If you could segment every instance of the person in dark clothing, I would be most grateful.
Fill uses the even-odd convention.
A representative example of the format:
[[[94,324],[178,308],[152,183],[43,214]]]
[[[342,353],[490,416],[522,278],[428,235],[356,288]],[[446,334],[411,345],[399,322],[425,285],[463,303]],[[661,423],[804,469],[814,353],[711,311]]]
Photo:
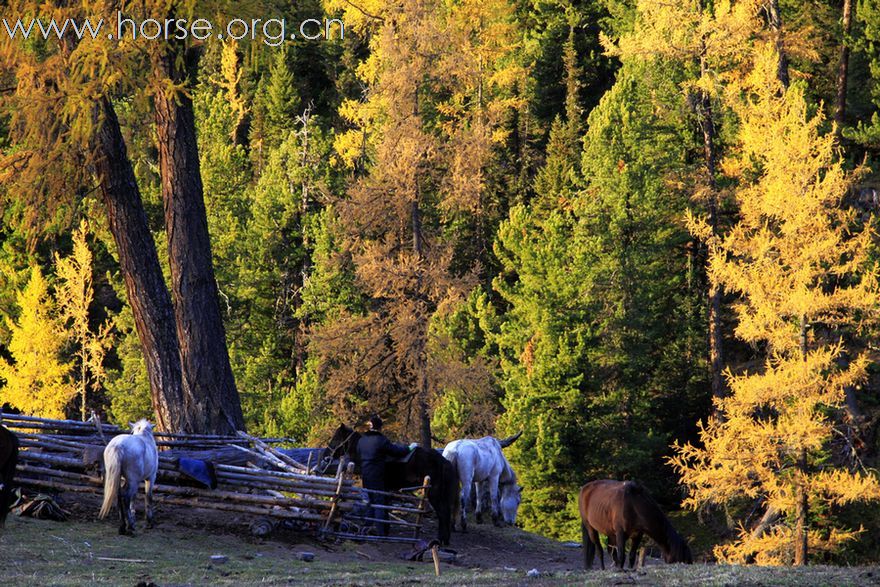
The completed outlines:
[[[376,415],[369,419],[369,430],[358,441],[357,452],[360,462],[363,487],[368,490],[385,491],[385,471],[387,458],[401,458],[406,456],[411,452],[411,447],[392,443],[382,432],[383,421]],[[381,520],[388,520],[388,513],[385,508],[371,506],[384,506],[387,502],[386,496],[368,493],[368,497],[370,505],[370,517]],[[379,522],[376,527],[383,536],[388,534],[389,528],[387,523]]]

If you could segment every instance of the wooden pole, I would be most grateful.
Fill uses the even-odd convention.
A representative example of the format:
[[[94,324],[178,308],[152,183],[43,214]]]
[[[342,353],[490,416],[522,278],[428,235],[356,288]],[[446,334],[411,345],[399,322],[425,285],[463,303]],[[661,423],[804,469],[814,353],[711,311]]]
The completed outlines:
[[[353,473],[354,467],[354,463],[352,462],[345,465],[343,460],[341,460],[338,467],[337,474],[337,481],[336,494],[331,500],[331,506],[324,525],[324,530],[329,531],[331,523],[332,524],[338,508],[339,503],[342,498],[342,489],[347,475]]]
[[[430,476],[425,476],[423,482],[421,489],[421,498],[419,502],[419,512],[416,516],[416,525],[413,531],[413,538],[419,538],[424,514],[427,504],[427,497],[430,486],[431,480]]]
[[[441,574],[440,569],[440,561],[439,557],[438,546],[434,545],[431,549],[434,566],[435,574],[438,578]]]
[[[257,438],[238,430],[237,435],[244,439],[248,440],[253,443],[256,450],[261,454],[283,469],[302,472],[307,472],[309,469],[286,455],[270,447]]]
[[[107,441],[104,435],[102,423],[100,417],[92,409],[91,414],[92,420],[96,428],[102,444],[106,445]]]

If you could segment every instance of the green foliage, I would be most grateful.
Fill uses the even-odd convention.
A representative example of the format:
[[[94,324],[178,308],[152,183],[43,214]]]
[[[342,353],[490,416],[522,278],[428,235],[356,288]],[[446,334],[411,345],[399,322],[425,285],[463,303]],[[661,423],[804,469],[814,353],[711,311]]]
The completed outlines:
[[[871,79],[865,88],[873,106],[873,110],[869,121],[859,120],[854,128],[844,129],[844,136],[876,150],[880,144],[880,118],[877,111],[880,107],[880,9],[876,2],[861,0],[856,3],[855,10],[855,19],[860,26],[861,34],[855,41],[860,54],[864,59]]]
[[[118,368],[108,370],[108,378],[105,384],[106,393],[109,401],[108,411],[109,421],[121,426],[126,426],[128,422],[135,422],[142,418],[151,419],[153,412],[151,402],[149,381],[141,346],[134,325],[134,319],[130,307],[126,305],[122,311],[114,318],[114,324],[119,335],[114,349],[119,361]]]
[[[683,251],[688,235],[678,219],[687,207],[687,197],[668,186],[668,174],[684,169],[688,135],[683,120],[657,100],[677,103],[678,89],[673,80],[647,85],[642,71],[623,69],[617,82],[590,116],[583,157],[584,188],[555,198],[561,209],[538,213],[515,207],[499,232],[496,251],[505,271],[493,283],[509,307],[497,335],[505,395],[501,428],[507,433],[524,429],[524,435],[509,451],[526,487],[522,509],[524,526],[573,539],[577,534],[575,490],[585,481],[600,477],[639,478],[660,493],[669,481],[670,471],[658,467],[667,443],[682,431],[674,426],[681,418],[682,403],[701,396],[701,319],[696,289],[688,290],[688,265]]]
[[[554,536],[573,537],[577,528],[568,504],[574,488],[586,480],[585,469],[598,460],[599,455],[590,452],[584,432],[588,379],[588,349],[596,341],[588,307],[580,301],[589,287],[589,260],[583,247],[572,243],[572,219],[555,211],[539,225],[525,208],[518,207],[511,210],[509,219],[499,230],[496,252],[505,272],[494,281],[495,287],[510,307],[496,336],[503,379],[505,413],[501,417],[499,428],[502,432],[525,431],[508,453],[525,487],[521,512],[524,527]]]

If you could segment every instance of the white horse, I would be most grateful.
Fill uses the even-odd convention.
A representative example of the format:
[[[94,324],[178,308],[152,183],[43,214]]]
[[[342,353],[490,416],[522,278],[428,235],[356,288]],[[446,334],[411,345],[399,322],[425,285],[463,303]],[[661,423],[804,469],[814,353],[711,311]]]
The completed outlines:
[[[153,436],[152,425],[145,420],[141,420],[131,425],[132,434],[115,436],[108,444],[104,451],[105,476],[103,504],[98,518],[104,519],[109,513],[115,499],[120,513],[119,534],[133,533],[135,526],[134,506],[132,501],[142,480],[145,484],[145,503],[147,527],[153,527],[152,494],[158,468],[158,450]],[[126,484],[121,488],[123,476]]]
[[[522,489],[518,484],[516,476],[500,449],[509,445],[518,438],[519,434],[501,441],[493,437],[486,437],[479,439],[465,439],[453,441],[445,447],[443,454],[457,469],[461,484],[461,492],[457,507],[462,531],[466,531],[466,520],[472,486],[476,483],[476,515],[478,523],[482,521],[482,514],[484,510],[483,496],[488,490],[493,522],[498,525],[502,519],[508,524],[515,525]]]

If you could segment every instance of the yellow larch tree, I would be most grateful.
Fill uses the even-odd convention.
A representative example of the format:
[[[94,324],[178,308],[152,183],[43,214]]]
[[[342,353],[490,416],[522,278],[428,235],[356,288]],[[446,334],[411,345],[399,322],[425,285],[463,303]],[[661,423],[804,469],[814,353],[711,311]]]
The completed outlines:
[[[856,501],[880,498],[880,485],[874,475],[837,466],[829,458],[829,444],[834,434],[835,413],[842,405],[845,387],[857,385],[866,378],[866,359],[862,355],[843,368],[837,360],[843,349],[839,329],[857,327],[873,315],[879,298],[875,269],[869,258],[871,234],[842,203],[854,179],[838,161],[833,133],[821,133],[822,114],[810,115],[801,84],[785,89],[777,77],[778,58],[772,44],[759,51],[754,68],[740,87],[740,153],[729,167],[738,169],[742,183],[736,194],[741,220],[725,234],[716,238],[707,223],[691,219],[692,229],[704,239],[715,239],[709,264],[710,280],[738,295],[736,336],[749,344],[767,349],[766,362],[758,372],[726,375],[732,393],[715,401],[716,412],[700,430],[700,446],[678,444],[672,461],[689,493],[684,505],[697,509],[705,505],[760,504],[774,521],[759,533],[741,523],[736,541],[716,547],[715,555],[724,562],[771,564],[806,564],[808,550],[832,550],[858,533],[835,528],[827,518],[830,508]]]
[[[103,364],[106,351],[112,344],[111,322],[107,321],[99,326],[96,332],[90,326],[89,310],[94,298],[93,275],[93,256],[87,242],[89,227],[84,219],[78,229],[73,232],[73,250],[70,256],[62,258],[56,254],[55,260],[57,273],[60,280],[56,290],[56,294],[61,320],[76,348],[77,387],[81,405],[81,417],[84,422],[87,418],[87,400],[88,392],[97,390],[106,376]]]
[[[11,334],[8,349],[14,361],[0,357],[0,405],[6,403],[29,414],[52,418],[63,418],[66,407],[75,394],[75,388],[67,381],[71,366],[62,360],[62,351],[66,341],[66,336],[55,314],[55,304],[48,292],[48,285],[39,266],[33,266],[29,281],[16,298],[20,311],[17,321],[7,317],[7,327]]]

